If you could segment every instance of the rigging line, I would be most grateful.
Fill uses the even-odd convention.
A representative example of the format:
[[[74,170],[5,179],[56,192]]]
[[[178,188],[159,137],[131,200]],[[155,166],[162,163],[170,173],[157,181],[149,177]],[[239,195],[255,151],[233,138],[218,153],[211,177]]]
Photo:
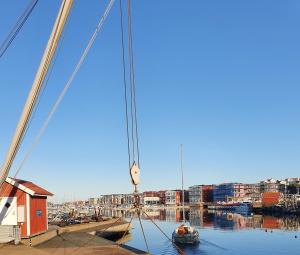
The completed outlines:
[[[144,230],[141,220],[140,215],[140,211],[138,208],[137,213],[140,225],[142,231],[143,237],[147,250],[148,254],[151,254],[149,249],[147,241]]]
[[[67,32],[69,21],[70,20],[69,17],[70,17],[75,5],[75,0],[71,7],[70,12],[70,13],[67,18],[65,27],[62,33],[62,34],[57,51],[56,50],[55,55],[52,62],[50,64],[49,70],[47,76],[47,78],[42,87],[40,94],[34,107],[31,116],[27,125],[23,136],[20,144],[22,144],[23,140],[27,133],[30,128],[30,127],[35,116],[37,110],[40,104],[41,98],[44,96],[45,92],[47,86],[53,71],[55,65],[62,48],[63,43]],[[15,178],[17,173],[16,173],[14,177]]]
[[[120,238],[117,242],[119,246],[122,244],[122,241],[125,236],[128,232],[130,226],[133,220],[134,214],[134,212],[131,216],[130,221],[129,221],[124,233],[123,234],[121,238],[121,240]]]
[[[130,65],[130,69],[131,79],[133,92],[133,96],[134,112],[133,110],[134,115],[133,116],[135,128],[136,147],[137,151],[138,165],[140,169],[140,157],[139,142],[138,131],[136,103],[136,90],[135,83],[134,68],[134,64],[132,40],[132,28],[131,9],[131,0],[128,0],[127,4],[128,16],[128,24],[129,44],[129,49]]]
[[[53,51],[53,45],[55,44],[54,40],[55,36],[53,36],[53,37],[50,44],[49,50],[46,56],[46,60],[45,64],[42,69],[42,73],[38,81],[38,83],[42,84],[44,75],[46,75],[48,67],[50,63],[50,57]],[[26,118],[26,126],[23,133],[22,133],[20,137],[20,141],[19,141],[16,149],[14,153],[14,158],[18,152],[21,145],[28,130],[28,124],[30,121],[33,110],[34,111],[37,101],[36,103],[37,100],[34,100],[34,103],[30,106],[30,110],[31,114]],[[56,24],[59,24],[62,16],[63,11],[65,6],[65,2],[64,1],[60,15],[58,19],[58,23]],[[37,92],[36,92],[34,96],[35,98],[36,99],[39,97],[39,93],[41,89],[41,86]],[[54,35],[56,35],[58,30],[58,26],[56,26],[54,33]]]
[[[185,254],[183,250],[178,246],[177,246],[173,240],[169,238],[167,234],[158,226],[155,222],[146,212],[147,211],[142,210],[142,211],[146,216],[158,229],[174,246],[180,255],[184,255]]]
[[[218,245],[212,242],[206,240],[202,238],[201,239],[202,243],[203,241],[212,246],[216,248],[218,248],[225,251],[228,251],[228,249]]]
[[[76,75],[80,68],[88,53],[96,38],[98,33],[101,29],[105,20],[109,13],[113,5],[114,1],[115,0],[111,0],[106,8],[104,13],[99,21],[99,22],[95,30],[78,62],[76,66],[68,80],[63,89],[57,98],[50,111],[47,116],[46,120],[45,121],[34,140],[34,141],[29,148],[25,154],[25,156],[22,161],[19,168],[17,170],[17,174],[28,159],[30,155],[35,148],[38,144],[41,138],[45,131],[48,126],[51,119],[71,85]]]
[[[13,41],[25,23],[35,7],[37,5],[38,1],[39,0],[32,0],[23,13],[17,21],[16,23],[10,32],[7,37],[2,43],[0,47],[0,58],[2,57]]]
[[[53,48],[55,45],[56,40],[55,39],[58,32],[58,28],[64,11],[65,5],[66,2],[64,1],[61,7],[59,16],[56,22],[56,26],[52,33],[53,33],[53,36],[51,40],[47,54],[45,57],[45,61],[41,71],[41,74],[37,82],[39,85],[36,91],[33,92],[33,98],[28,107],[29,109],[29,114],[25,116],[24,124],[16,142],[16,145],[14,149],[13,148],[12,156],[9,161],[8,166],[9,164],[9,168],[5,171],[9,171],[10,168],[19,150],[22,141],[23,141],[26,128],[35,105],[42,85],[43,80],[47,72],[50,63],[51,57],[52,54],[54,49]],[[4,176],[8,174],[8,172],[4,172],[2,171],[1,175]],[[25,104],[26,106],[27,102],[27,100]]]
[[[128,10],[130,4],[130,0],[127,0],[127,6],[128,30],[128,53],[130,65],[130,105],[131,121],[131,125],[132,147],[133,161],[135,161],[135,136],[134,129],[135,131],[134,113],[134,102],[133,104],[134,98],[133,100],[134,95],[133,91],[132,72],[131,55],[130,39],[129,28],[129,17],[130,13]]]
[[[112,224],[105,228],[100,230],[101,231],[105,231],[110,228],[115,226],[115,224],[119,222],[123,217],[123,215],[119,217],[116,219],[117,220],[112,223]],[[129,212],[133,210],[133,208],[132,208],[128,210],[130,211]]]
[[[94,240],[97,236],[98,235],[93,235],[90,239],[85,242],[82,246],[80,246],[76,249],[70,253],[71,255],[71,253],[74,254],[82,248],[83,248],[90,242]],[[123,218],[123,214],[121,217],[117,218],[118,219],[111,224],[112,225],[108,224],[109,226],[105,228],[100,230],[101,231],[103,232],[110,228],[115,226],[115,224]],[[133,209],[128,210],[130,211]],[[63,238],[62,236],[61,238]]]
[[[18,150],[24,138],[24,133],[25,135],[28,130],[28,125],[25,129],[25,130],[21,136],[20,141],[17,143],[19,143],[15,153],[17,153]],[[50,44],[49,49],[49,53],[51,49],[52,48],[54,43],[54,39],[53,39]],[[58,27],[56,27],[55,31],[54,29],[54,34],[53,38],[55,38],[56,32],[57,34]],[[65,5],[65,2],[64,2],[61,9],[61,13],[62,13]],[[57,24],[59,24],[60,23],[61,15],[60,15],[57,21],[58,21]],[[43,72],[46,65],[46,63],[43,67],[42,73]],[[8,187],[7,185],[4,189],[4,193],[6,189],[7,190]],[[48,56],[47,54],[46,59],[48,59],[49,55]],[[17,174],[17,172],[14,177],[15,179]],[[30,119],[29,117],[29,121],[30,123]],[[0,197],[0,201],[2,200]],[[4,181],[5,183],[5,180]]]
[[[126,71],[125,55],[124,36],[123,16],[122,6],[122,2],[123,1],[119,0],[120,21],[121,32],[121,36],[122,56],[123,73],[124,93],[125,109],[126,125],[127,145],[128,154],[129,168],[130,170],[131,166],[130,147],[130,141],[129,128],[128,109],[128,103],[127,90]]]

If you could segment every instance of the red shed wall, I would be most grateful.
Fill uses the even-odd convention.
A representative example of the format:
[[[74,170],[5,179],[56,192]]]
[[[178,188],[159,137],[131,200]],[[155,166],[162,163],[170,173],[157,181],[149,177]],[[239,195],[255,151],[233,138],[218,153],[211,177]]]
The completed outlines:
[[[47,229],[47,213],[46,209],[47,197],[31,196],[30,197],[30,229],[31,235],[40,234],[38,233],[45,232]]]
[[[21,226],[21,236],[24,237],[27,235],[27,225],[26,218],[27,220],[26,214],[27,216],[26,205],[26,193],[12,185],[5,182],[2,187],[0,191],[0,197],[17,197],[17,206],[24,206],[25,208],[25,222],[23,223],[19,223],[18,221],[18,225]]]

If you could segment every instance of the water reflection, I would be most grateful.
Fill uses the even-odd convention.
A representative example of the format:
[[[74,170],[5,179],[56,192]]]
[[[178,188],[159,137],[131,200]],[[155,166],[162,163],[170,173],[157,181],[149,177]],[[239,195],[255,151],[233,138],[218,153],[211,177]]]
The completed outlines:
[[[245,215],[234,213],[218,211],[211,211],[191,208],[185,210],[186,216],[186,220],[192,225],[201,228],[211,228],[225,230],[259,229],[271,229],[269,230],[278,229],[288,231],[300,231],[300,217],[295,215],[278,216],[253,214]],[[145,210],[152,219],[160,221],[173,222],[180,222],[183,218],[183,214],[182,210],[177,208],[159,209],[146,208]],[[102,209],[102,215],[109,217],[118,217],[123,216],[127,218],[130,218],[133,212],[126,210],[108,210]],[[144,220],[148,220],[146,216],[142,215]]]
[[[240,214],[227,212],[202,210],[191,208],[186,211],[186,219],[199,230],[200,236],[200,244],[197,246],[187,246],[182,248],[186,255],[198,254],[203,255],[260,255],[264,254],[283,255],[298,254],[300,246],[300,218],[296,216],[280,216],[249,214]],[[151,221],[144,216],[142,222],[148,241],[151,253],[161,255],[165,254],[174,255],[178,254],[177,250],[172,245],[158,230]],[[171,237],[172,233],[179,223],[183,219],[182,210],[176,208],[160,209],[146,208],[147,213],[160,227],[165,232],[167,236]],[[126,244],[142,250],[146,250],[139,222],[136,218],[132,223],[131,235],[127,237]],[[116,217],[124,216],[128,218],[132,217],[132,212],[120,209],[118,210],[101,210],[105,216]]]

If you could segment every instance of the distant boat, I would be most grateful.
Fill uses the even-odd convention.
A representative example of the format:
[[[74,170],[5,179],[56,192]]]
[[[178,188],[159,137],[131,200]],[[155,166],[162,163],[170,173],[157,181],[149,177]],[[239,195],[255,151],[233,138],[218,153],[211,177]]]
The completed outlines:
[[[199,235],[198,231],[194,228],[186,224],[185,216],[184,199],[184,187],[183,176],[182,157],[182,144],[181,147],[181,154],[180,152],[181,158],[181,163],[182,183],[182,193],[183,213],[183,220],[184,224],[182,224],[173,231],[172,238],[173,242],[180,244],[194,244],[199,242]]]

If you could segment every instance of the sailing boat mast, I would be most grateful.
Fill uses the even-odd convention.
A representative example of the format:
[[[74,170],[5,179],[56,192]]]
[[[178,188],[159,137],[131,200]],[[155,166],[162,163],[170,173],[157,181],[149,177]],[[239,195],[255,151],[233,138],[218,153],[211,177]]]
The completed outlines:
[[[17,153],[32,113],[35,105],[39,96],[42,86],[50,65],[52,58],[54,54],[62,32],[73,2],[73,0],[62,0],[62,2],[47,45],[42,58],[39,66],[31,89],[28,96],[25,104],[19,121],[3,164],[1,168],[0,181],[0,188],[1,188],[6,179],[8,175],[14,159]]]
[[[182,185],[182,197],[183,213],[183,221],[186,222],[185,215],[185,203],[184,188],[184,184],[183,169],[183,146],[181,143],[180,148],[180,159],[181,173],[182,177],[181,175],[182,179],[181,177]]]

